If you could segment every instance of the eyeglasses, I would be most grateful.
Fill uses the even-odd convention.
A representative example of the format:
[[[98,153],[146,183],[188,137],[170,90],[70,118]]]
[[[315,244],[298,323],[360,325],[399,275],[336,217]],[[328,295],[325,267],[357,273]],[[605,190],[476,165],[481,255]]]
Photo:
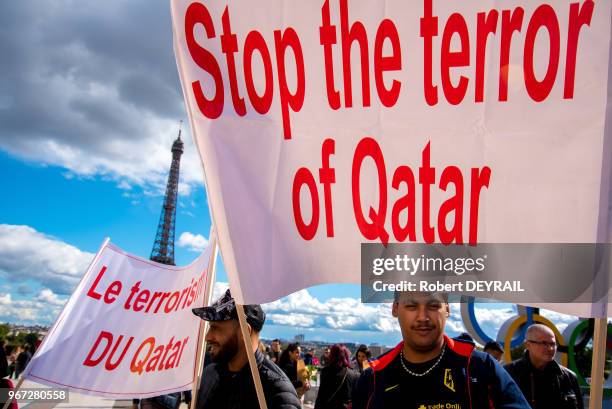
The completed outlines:
[[[527,340],[527,342],[530,342],[537,345],[544,346],[548,348],[556,348],[557,346],[556,342],[538,341],[531,340]]]

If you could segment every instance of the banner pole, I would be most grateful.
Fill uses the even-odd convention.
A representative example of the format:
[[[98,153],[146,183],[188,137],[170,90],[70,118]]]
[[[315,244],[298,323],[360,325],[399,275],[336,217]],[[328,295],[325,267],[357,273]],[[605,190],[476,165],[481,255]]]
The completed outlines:
[[[2,409],[7,409],[11,403],[12,403],[15,398],[16,393],[19,391],[22,384],[25,378],[23,375],[21,376],[20,376],[18,381],[14,389],[15,393],[12,398],[9,399],[4,405]]]
[[[596,304],[599,311],[594,315],[595,319],[593,338],[593,345],[589,409],[598,409],[602,407],[606,344],[607,335],[608,304],[610,295],[609,290],[611,284],[609,272],[612,265],[612,254],[608,251],[603,270],[604,274],[600,274],[598,282],[592,283],[608,290],[607,296]],[[612,163],[610,159],[612,151],[612,110],[610,106],[611,95],[610,90],[610,83],[612,79],[612,42],[609,42],[607,81],[608,88],[603,137],[602,161],[597,239],[597,243],[612,243]],[[609,30],[612,36],[612,25]]]
[[[602,407],[603,386],[604,378],[605,356],[607,332],[607,318],[596,318],[595,323],[593,339],[593,349],[592,360],[591,379],[589,405],[589,409],[598,409]]]
[[[260,376],[250,340],[250,336],[249,334],[243,304],[236,304],[236,305],[242,336],[245,346],[249,364],[255,387],[259,403],[260,409],[267,409],[267,405],[264,394]]]
[[[192,397],[190,409],[196,409],[198,393],[201,381],[206,347],[205,335],[208,329],[208,321],[200,320],[199,334],[198,338],[200,341],[196,351],[196,358],[194,370],[196,371],[194,379],[194,384],[192,388]],[[205,289],[203,306],[207,306],[210,305],[216,278],[216,261],[218,253],[218,244],[216,231],[213,224],[211,228],[211,232],[209,238],[209,244],[211,247],[211,257],[208,266],[208,277]]]

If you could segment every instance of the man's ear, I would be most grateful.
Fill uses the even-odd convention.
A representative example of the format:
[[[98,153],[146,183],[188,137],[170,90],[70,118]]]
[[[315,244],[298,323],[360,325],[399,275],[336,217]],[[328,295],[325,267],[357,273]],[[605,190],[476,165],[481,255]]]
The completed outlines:
[[[398,317],[398,306],[399,308],[398,302],[394,302],[392,306],[392,316],[396,318]]]
[[[448,303],[445,304],[446,316],[447,318],[450,317],[450,307]]]
[[[237,320],[235,320],[235,327],[238,333],[241,334],[242,334],[242,332],[240,326],[240,322]],[[246,324],[249,335],[252,335],[254,331],[253,330],[250,324],[247,322]]]

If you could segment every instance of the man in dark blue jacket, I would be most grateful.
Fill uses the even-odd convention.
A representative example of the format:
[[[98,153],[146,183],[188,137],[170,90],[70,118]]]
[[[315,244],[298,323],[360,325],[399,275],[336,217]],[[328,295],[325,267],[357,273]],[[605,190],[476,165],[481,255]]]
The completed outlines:
[[[370,363],[370,368],[363,373],[358,382],[353,395],[353,409],[405,408],[414,409],[493,409],[529,409],[529,405],[517,385],[501,366],[487,354],[476,350],[473,344],[448,338],[444,333],[445,324],[450,312],[447,294],[406,292],[395,294],[392,313],[399,321],[403,339],[396,347]]]

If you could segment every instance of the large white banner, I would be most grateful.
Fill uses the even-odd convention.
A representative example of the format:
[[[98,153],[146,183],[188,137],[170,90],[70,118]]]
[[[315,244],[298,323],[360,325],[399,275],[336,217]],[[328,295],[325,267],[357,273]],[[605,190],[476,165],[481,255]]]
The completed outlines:
[[[36,382],[59,387],[67,387],[76,392],[117,398],[150,397],[192,388],[195,372],[195,355],[199,341],[199,320],[190,309],[202,306],[211,249],[206,249],[198,259],[186,267],[167,266],[133,256],[106,242],[96,256],[87,272],[26,369],[24,376]]]
[[[293,2],[266,0],[262,2],[172,0],[175,53],[192,127],[205,170],[208,194],[230,283],[240,303],[267,302],[304,287],[326,282],[360,282],[360,242],[481,243],[587,243],[609,241],[606,230],[609,213],[611,138],[605,134],[610,40],[611,1],[480,1],[476,2],[380,0],[355,1],[337,0]]]

